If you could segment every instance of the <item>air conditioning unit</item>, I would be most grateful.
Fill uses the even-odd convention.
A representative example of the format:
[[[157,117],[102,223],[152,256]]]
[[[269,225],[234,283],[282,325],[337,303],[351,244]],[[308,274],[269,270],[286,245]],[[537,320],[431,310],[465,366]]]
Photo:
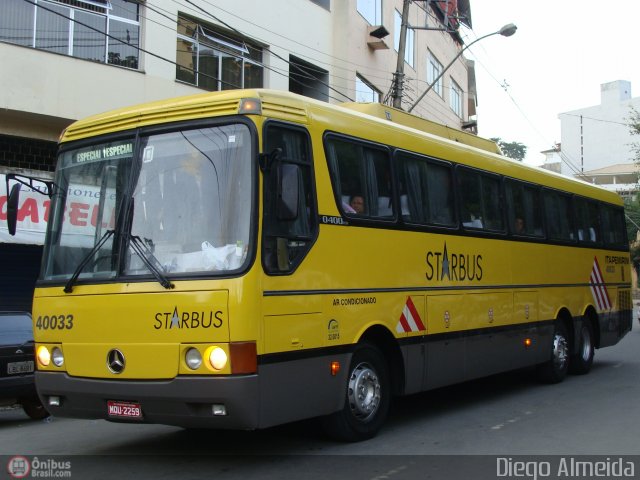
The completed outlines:
[[[389,49],[389,47],[385,41],[384,38],[388,36],[389,34],[388,30],[382,25],[375,26],[369,26],[367,29],[367,43],[370,48],[374,50]]]

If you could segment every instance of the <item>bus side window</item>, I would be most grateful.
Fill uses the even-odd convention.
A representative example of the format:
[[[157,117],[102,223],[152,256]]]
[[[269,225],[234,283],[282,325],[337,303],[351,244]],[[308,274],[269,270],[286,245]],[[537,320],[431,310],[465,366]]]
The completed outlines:
[[[627,244],[626,233],[626,226],[624,220],[624,211],[622,208],[605,205],[601,205],[600,209],[603,240],[607,247],[612,248],[625,248]]]
[[[391,175],[389,152],[386,147],[358,142],[348,139],[329,136],[326,140],[326,150],[334,188],[335,196],[338,201],[339,210],[348,217],[371,217],[390,220],[394,218],[394,207],[392,198]]]
[[[397,157],[400,171],[400,188],[401,212],[405,220],[412,223],[428,224],[440,226],[456,226],[453,198],[453,186],[451,166],[443,162],[437,162],[417,155],[404,152],[400,152]]]
[[[600,220],[598,204],[583,198],[575,197],[574,202],[576,214],[578,233],[578,241],[584,243],[601,243],[600,224]]]
[[[543,194],[544,202],[544,208],[548,238],[554,240],[574,242],[576,238],[574,231],[574,227],[573,216],[571,206],[571,200],[570,196],[556,191],[545,189]]]
[[[523,182],[507,179],[505,183],[506,191],[507,210],[509,221],[509,229],[512,234],[520,236],[521,235],[541,237],[544,235],[541,210],[539,207],[541,203],[540,192],[539,188]]]
[[[461,201],[461,218],[464,228],[481,229],[498,232],[502,232],[504,228],[503,212],[500,177],[463,167],[458,167],[458,185]]]
[[[268,154],[279,149],[275,159],[264,171],[263,254],[263,267],[267,273],[292,273],[302,261],[310,249],[317,232],[316,207],[313,183],[313,172],[310,142],[306,130],[272,123],[268,123],[265,128],[264,145],[264,152]],[[284,218],[279,212],[279,175],[283,170],[282,165],[292,165],[296,167],[288,170],[298,176],[297,183],[298,189],[296,214],[291,218]]]

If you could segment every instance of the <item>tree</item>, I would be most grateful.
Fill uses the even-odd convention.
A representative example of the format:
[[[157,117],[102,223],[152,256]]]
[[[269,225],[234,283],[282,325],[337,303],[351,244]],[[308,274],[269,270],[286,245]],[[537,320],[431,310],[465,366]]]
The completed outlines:
[[[633,135],[640,135],[640,112],[633,107],[630,107],[631,112],[628,125],[630,134]],[[640,142],[634,142],[630,144],[634,152],[634,158],[636,165],[640,164]]]
[[[628,238],[631,245],[631,256],[635,269],[640,270],[640,242],[636,242],[638,227],[640,224],[640,200],[636,194],[636,198],[625,202],[625,218],[627,226]],[[628,127],[631,135],[640,135],[640,112],[631,106]],[[640,165],[640,142],[632,142],[630,145],[634,152],[634,161],[636,165]]]
[[[640,201],[637,197],[632,200],[627,200],[624,207],[627,232],[628,239],[630,243],[635,243],[640,224]]]
[[[633,266],[640,279],[640,242],[636,240],[640,224],[640,201],[636,198],[625,202],[625,218],[627,229],[628,238],[630,245],[630,256]]]
[[[491,138],[491,140],[497,143],[501,149],[504,155],[510,158],[520,161],[524,159],[527,150],[527,146],[519,142],[507,142],[498,137]]]

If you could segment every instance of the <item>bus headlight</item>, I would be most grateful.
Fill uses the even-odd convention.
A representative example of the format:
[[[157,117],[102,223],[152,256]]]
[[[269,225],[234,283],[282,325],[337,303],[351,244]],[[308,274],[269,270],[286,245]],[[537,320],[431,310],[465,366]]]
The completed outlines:
[[[51,358],[49,350],[44,346],[42,345],[38,347],[37,352],[37,357],[39,364],[45,367],[49,366]]]
[[[222,348],[218,347],[214,347],[209,354],[209,361],[212,367],[216,370],[220,370],[224,369],[227,363],[228,358],[226,352]]]
[[[56,347],[54,347],[52,351],[51,359],[52,359],[54,365],[58,367],[62,366],[64,362],[64,357],[62,352],[60,348]]]
[[[202,357],[198,349],[192,347],[187,350],[185,356],[185,361],[188,367],[193,370],[197,370],[202,364]]]

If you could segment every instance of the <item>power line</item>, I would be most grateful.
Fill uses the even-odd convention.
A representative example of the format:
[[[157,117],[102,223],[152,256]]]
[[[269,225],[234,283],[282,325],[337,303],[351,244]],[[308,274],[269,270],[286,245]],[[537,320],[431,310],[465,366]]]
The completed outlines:
[[[300,71],[297,75],[305,79],[316,81],[353,102],[351,98],[322,81],[317,77],[311,75],[305,70],[299,68],[298,65],[287,60],[278,55],[270,49],[269,50],[272,54]],[[288,78],[292,81],[308,89],[317,91],[324,94],[325,92],[315,87],[290,76],[288,72],[283,72],[274,67],[252,59],[251,61],[275,73]],[[242,38],[247,38],[247,35],[189,1],[190,0],[186,0],[192,7],[185,5],[174,0],[174,3],[186,9],[194,11],[193,7],[210,16],[223,25],[234,32]],[[137,3],[154,12],[168,19],[175,24],[179,24],[179,20],[172,18],[166,14],[167,10],[158,6],[152,7],[150,3],[140,3],[136,0]],[[330,98],[338,102],[343,101],[330,95],[326,95]],[[168,29],[172,29],[172,27],[156,23]],[[335,75],[329,75],[335,78],[343,78]],[[217,35],[224,37],[222,33],[216,32]],[[234,41],[236,40],[228,37],[228,40]],[[149,18],[142,15],[143,18]]]
[[[480,59],[472,51],[471,53],[475,60],[496,83],[503,89],[510,100],[518,110],[522,116],[527,122],[535,133],[542,139],[545,144],[552,145],[545,136],[534,124],[525,112],[524,110],[510,93],[508,88],[509,86],[506,80],[499,81]],[[583,176],[583,175],[579,167],[567,156],[565,152],[559,152],[561,161],[577,176]],[[480,47],[486,54],[487,52],[481,44]]]
[[[150,3],[140,4],[143,5],[148,9],[170,20],[173,24],[177,24],[178,21],[166,14],[167,10],[157,6],[152,7]],[[386,83],[389,79],[389,75],[386,71],[384,72],[388,74],[384,77],[381,77],[373,75],[367,74],[367,78],[376,78],[382,80]],[[349,81],[351,78],[341,76],[334,73],[329,73],[329,77],[336,79],[345,80]],[[281,75],[286,76],[288,75],[288,72],[283,72],[277,71],[276,67],[267,67],[266,64],[260,64],[263,66]],[[175,34],[175,27],[164,25],[158,22],[153,22],[164,27],[171,30]],[[303,58],[306,56],[298,52],[294,52],[296,56]],[[343,68],[335,65],[329,64],[322,62],[318,62],[330,66],[337,68]],[[265,31],[278,35],[283,38],[287,38],[276,33],[263,28]],[[181,4],[176,1],[176,4],[182,7],[189,8]],[[261,38],[253,37],[258,41],[266,43],[260,39]],[[144,15],[140,14],[141,17],[149,20],[150,21],[149,17],[145,17]],[[307,48],[312,48],[300,43],[295,42]],[[337,101],[342,101],[333,97],[329,97]],[[313,87],[306,86],[308,87],[319,91],[319,90]],[[351,63],[352,66],[357,66],[357,64]],[[216,33],[222,36],[220,32]],[[355,89],[349,89],[354,91],[355,93]],[[317,79],[314,76],[313,79]]]
[[[241,17],[230,12],[214,4],[207,0],[201,0],[213,8],[217,9],[248,24],[259,28],[271,34],[293,43],[297,44],[307,49],[338,61],[343,62],[346,66],[341,66],[322,61],[317,58],[298,53],[298,55],[319,63],[333,67],[342,69],[354,67],[366,68],[370,71],[378,71],[387,75],[389,75],[389,71],[385,69],[380,69],[363,64],[360,64],[332,55],[290,38],[256,23],[252,22],[245,17]],[[181,5],[177,0],[173,0],[176,4]]]
[[[611,120],[592,117],[587,116],[579,114],[563,113],[562,113],[558,115],[560,115],[573,116],[600,122],[621,125],[629,128],[629,124],[617,121]]]
[[[196,69],[184,66],[161,55],[152,52],[141,47],[108,34],[63,14],[49,9],[41,4],[36,5],[32,0],[24,0],[37,8],[41,8],[77,24],[103,35],[111,40],[152,56],[203,77],[233,88],[240,88],[240,86],[232,82],[226,81]],[[264,63],[249,59],[254,63],[277,74],[288,78],[292,81],[310,90],[322,91],[301,80],[303,79],[312,80],[320,83],[336,92],[349,100],[354,101],[349,96],[335,89],[311,74],[307,69],[301,68],[296,64],[269,50],[274,56],[282,60],[291,67],[298,70],[297,78]],[[172,25],[179,24],[178,20],[167,14],[167,10],[157,5],[153,5],[149,2],[143,3],[138,0],[132,3],[143,7],[138,13],[132,8],[126,10],[161,27],[171,30],[175,34],[175,27],[163,23],[144,14],[145,8],[168,20]],[[189,0],[185,1],[210,16],[223,25],[243,37],[247,37],[245,34],[222,20],[199,7]],[[385,82],[391,82],[390,74],[386,71],[385,78],[370,74],[371,68],[366,65],[367,77],[377,78]],[[436,101],[432,108],[437,109],[445,117],[451,114],[445,106]],[[336,57],[332,57],[351,66],[359,65]],[[328,73],[331,78],[346,80],[351,79]],[[188,9],[194,9],[175,0],[176,4]],[[295,42],[303,47],[318,51],[299,42]],[[429,83],[419,79],[412,79],[418,83]],[[288,38],[273,31],[272,33],[283,38]],[[205,2],[215,8],[220,8],[210,2]],[[338,101],[342,101],[329,95],[328,97]],[[233,16],[236,16],[221,9],[219,9]],[[445,90],[451,88],[444,85]],[[356,88],[348,90],[356,92]],[[302,57],[306,55],[295,53]],[[265,31],[272,32],[269,29],[264,29]],[[333,65],[337,68],[346,68]]]
[[[46,7],[41,4],[37,4],[32,0],[24,0],[25,2],[63,18],[78,25],[85,27],[121,44],[128,46],[139,52],[142,52],[178,67],[203,77],[208,78],[232,88],[242,88],[242,86],[221,79],[196,69],[190,68],[180,64],[158,54],[152,52],[139,46],[134,45],[87,24],[56,11]],[[288,76],[263,63],[253,61],[257,64],[278,74]],[[293,81],[309,89],[318,90],[312,86],[304,83],[294,78],[289,78]],[[169,19],[170,17],[152,9],[155,12]],[[155,23],[166,28],[171,28],[157,22]],[[313,80],[320,81],[316,78],[307,76],[306,78],[313,78]],[[341,100],[328,96],[339,102]],[[171,22],[175,22],[172,18]],[[300,76],[305,77],[301,73]],[[348,98],[348,96],[340,94]]]
[[[206,11],[201,7],[195,4],[190,0],[184,0],[189,4],[219,22],[239,35],[246,38],[246,35],[235,28],[229,25],[211,13]],[[284,58],[270,49],[271,54],[275,56],[281,60],[285,62],[290,66],[301,72],[305,75],[309,75],[306,71],[296,64]],[[349,97],[323,81],[316,77],[315,80],[328,88],[336,93],[343,96],[349,100],[353,102],[354,100]]]
[[[203,0],[203,2],[218,10],[219,10],[248,24],[259,28],[271,34],[333,59],[337,60],[347,65],[342,66],[312,58],[299,52],[295,52],[295,55],[305,58],[309,58],[314,62],[338,69],[352,68],[363,67],[367,72],[361,72],[367,79],[376,79],[390,85],[392,84],[392,79],[388,70],[377,69],[367,65],[362,65],[331,55],[300,42],[250,21],[245,17],[241,17],[220,7],[207,0]],[[177,0],[172,1],[182,7],[193,11],[194,7],[241,36],[246,38],[248,35],[220,19],[219,17],[203,9],[189,0],[185,0],[190,6],[184,4]],[[353,100],[343,93],[338,91],[315,77],[306,76],[309,78],[318,81],[353,102]],[[330,78],[350,81],[351,79],[333,73],[327,72]],[[291,66],[292,64],[289,60],[283,58],[271,49],[268,49],[272,54],[286,63]],[[267,42],[254,35],[250,36],[261,42],[278,46],[272,42]],[[372,74],[372,71],[384,72],[384,77]],[[414,79],[415,81],[428,85],[428,82],[420,79]],[[425,10],[435,21],[440,21],[431,13],[429,13]],[[284,76],[287,74],[270,69]],[[299,68],[297,64],[293,63],[294,68]],[[452,87],[446,86],[442,86],[446,89],[450,89]],[[348,90],[356,92],[355,88]],[[314,88],[307,85],[303,85],[309,88]],[[340,100],[330,96],[336,101]],[[468,92],[463,90],[463,94]],[[281,46],[278,48],[285,48]]]
[[[42,4],[37,4],[32,0],[22,0],[36,7],[47,11],[89,29],[97,32],[106,37],[135,49],[140,52],[142,52],[166,62],[167,62],[175,66],[179,66],[187,70],[191,70],[196,74],[196,70],[191,69],[178,64],[175,62],[160,55],[154,53],[141,47],[133,45],[96,28],[80,21],[72,18],[61,13],[43,6]],[[238,88],[238,86],[212,76],[198,71],[199,74],[235,88]]]

